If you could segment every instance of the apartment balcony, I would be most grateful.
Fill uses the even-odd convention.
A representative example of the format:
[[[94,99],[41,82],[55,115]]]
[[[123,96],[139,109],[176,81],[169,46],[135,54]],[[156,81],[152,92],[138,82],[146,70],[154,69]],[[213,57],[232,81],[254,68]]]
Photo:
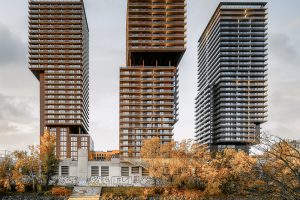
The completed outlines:
[[[52,40],[48,39],[47,41],[47,39],[43,40],[35,39],[37,40],[29,40],[29,44],[44,44],[46,43],[55,44],[59,43],[57,44],[70,44],[70,43],[75,45],[83,43],[82,42],[82,40],[81,39],[77,40],[71,40],[73,39],[67,40],[60,40],[57,38],[55,38],[57,40],[54,40],[54,38]]]
[[[63,2],[63,3],[58,1],[56,2],[51,1],[50,3],[48,2],[44,2],[41,4],[34,4],[34,2],[29,2],[29,9],[31,10],[40,9],[40,11],[40,12],[44,12],[41,9],[50,10],[57,10],[61,9],[70,10],[76,10],[81,11],[82,9],[82,5],[81,5],[79,0],[78,2],[80,3],[77,5],[73,5]],[[69,3],[73,3],[75,2],[71,2]],[[55,3],[57,4],[52,4]]]
[[[82,75],[82,71],[80,70],[50,70],[50,69],[44,72],[46,73],[44,74],[49,75],[57,75],[55,74],[60,75]]]
[[[220,107],[229,107],[227,108],[233,107],[237,107],[241,108],[246,107],[253,108],[257,107],[255,108],[265,108],[269,105],[265,102],[243,102],[245,103],[237,102],[232,103],[226,102],[220,102]]]
[[[252,52],[254,51],[244,52],[220,52],[221,59],[226,58],[224,59],[229,58],[227,59],[233,58],[237,60],[238,59],[257,60],[255,59],[257,58],[261,59],[262,58],[266,60],[268,59],[264,58],[268,54],[264,51],[267,51],[266,47],[263,51],[256,51]],[[239,56],[237,57],[229,57],[230,56]],[[250,57],[245,57],[245,56],[249,56]],[[226,56],[228,57],[224,57],[225,56]]]
[[[34,8],[34,9],[30,9],[29,10],[29,14],[35,15],[48,14],[55,14],[60,15],[77,14],[82,14],[82,10],[80,9],[70,9],[72,10],[63,9],[63,11],[60,10],[62,9],[44,9],[42,10],[36,9],[38,7],[34,7]],[[29,6],[29,8],[31,7]],[[33,8],[33,7],[32,7],[30,8]],[[32,6],[34,5],[31,5]]]
[[[167,31],[180,32],[184,32],[182,33],[186,32],[186,28],[184,27],[172,27],[168,28],[162,27],[150,27],[152,28],[146,27],[127,27],[129,28],[129,32],[136,32],[145,31],[149,32],[156,31],[163,31],[163,32]]]
[[[50,85],[46,85],[45,87],[46,89],[57,90],[55,89],[62,90],[82,90],[82,86],[75,86],[71,85],[67,86],[56,85],[58,86]]]
[[[238,93],[245,92],[250,93],[248,94],[257,93],[262,93],[266,94],[267,90],[267,88],[265,87],[249,87],[251,88],[247,87],[221,87],[217,90],[220,92],[227,92],[229,91]]]
[[[81,115],[67,114],[51,115],[53,114],[46,114],[45,117],[46,120],[81,120],[82,118],[82,116]],[[58,117],[60,116],[64,115],[63,116],[65,117]]]
[[[176,75],[172,72],[164,72],[166,71],[160,72],[151,71],[149,72],[143,72],[144,69],[141,69],[137,71],[133,71],[131,67],[129,70],[129,71],[122,71],[121,70],[120,75],[131,76],[129,75],[145,76],[143,77],[148,76],[156,76],[154,77],[163,76],[173,76]],[[166,66],[161,66],[164,67]],[[128,70],[128,68],[126,69]]]
[[[121,100],[120,105],[154,105],[161,106],[159,105],[164,106],[170,106],[174,105],[174,102],[165,102],[161,103],[157,102],[150,102],[152,103],[146,102],[132,102],[122,101]]]
[[[169,112],[171,113],[155,114],[156,113],[149,115],[151,114],[146,115],[148,114],[137,112],[133,112],[129,114],[125,114],[121,112],[120,115],[120,116],[125,117],[174,117],[173,113]]]
[[[185,8],[186,4],[184,0],[181,2],[147,2],[149,3],[141,2],[135,3],[131,2],[127,5],[130,7],[143,6],[173,6],[175,7],[180,6],[184,6]]]
[[[63,55],[59,54],[51,54],[53,55],[45,54],[31,54],[29,55],[29,59],[31,59],[38,58],[42,60],[45,59],[62,59],[67,60],[71,59],[73,60],[77,60],[81,61],[82,57],[82,55],[78,54],[77,55],[71,54],[70,55],[68,54]]]
[[[267,99],[265,98],[260,98],[252,97],[250,94],[248,98],[246,97],[242,98],[244,97],[229,98],[223,97],[218,98],[219,101],[228,102],[267,102]]]
[[[247,93],[235,92],[229,93],[221,92],[219,93],[214,97],[217,101],[220,98],[226,97],[227,98],[234,98],[232,97],[240,98],[249,99],[251,100],[255,98],[265,98],[267,97],[267,93],[261,92],[255,92],[249,93],[251,92]]]
[[[65,50],[70,49],[82,49],[83,47],[82,45],[78,45],[64,44],[65,45],[59,44],[48,44],[50,45],[42,44],[32,44],[28,46],[30,47],[28,48],[33,49],[67,49]]]
[[[154,38],[166,38],[164,37],[173,38],[186,38],[186,35],[184,34],[177,34],[171,33],[169,34],[129,34],[129,37],[132,38],[139,38],[137,39],[145,38],[149,38],[147,37]]]
[[[137,107],[129,108],[122,108],[121,106],[120,110],[124,112],[129,111],[139,111],[143,112],[150,111],[156,111],[154,112],[158,111],[156,112],[163,111],[161,112],[166,111],[172,111],[170,112],[174,111],[174,108],[154,108],[156,107],[150,108]]]
[[[134,9],[130,8],[129,9],[128,8],[129,14],[138,13],[150,13],[148,14],[155,13],[167,13],[165,12],[170,13],[184,13],[182,14],[186,13],[186,9],[185,8],[183,9],[170,8],[170,9],[165,8],[161,8],[145,9],[144,8],[138,9]]]
[[[46,34],[40,34],[42,35],[35,34],[31,34],[30,33],[29,38],[33,40],[30,41],[38,40],[39,39],[43,41],[43,40],[52,39],[58,40],[67,39],[78,39],[78,38],[80,39],[84,36],[80,35],[76,35],[66,34],[61,35],[63,34],[53,34],[50,33]]]
[[[120,119],[120,122],[125,123],[135,123],[140,124],[138,123],[145,124],[143,123],[150,124],[163,124],[161,123],[165,124],[165,123],[169,124],[172,123],[170,124],[174,123],[174,120],[163,121],[159,120],[161,121],[157,120],[151,120],[151,121],[139,119],[135,120],[132,120]]]
[[[81,12],[80,14],[79,12],[78,15],[74,15],[58,13],[53,15],[41,14],[30,14],[29,17],[30,20],[49,20],[47,21],[52,20],[50,21],[55,20],[53,21],[57,20],[61,20],[65,21],[66,19],[66,21],[76,19],[81,20],[82,18]]]
[[[232,108],[222,107],[221,105],[216,107],[217,112],[231,112],[248,113],[265,113],[269,110],[266,108],[258,108],[254,106],[252,107],[250,106],[246,108],[247,107],[243,108]]]
[[[183,28],[186,24],[186,22],[184,21],[129,21],[129,28],[132,25],[145,26],[162,25],[164,26],[169,25],[181,25]]]
[[[66,24],[63,25],[59,24],[53,24],[43,25],[41,24],[37,25],[31,24],[33,25],[29,25],[29,27],[30,29],[35,28],[39,28],[43,29],[41,28],[50,29],[71,29],[75,28],[75,29],[79,28],[78,29],[82,28],[82,25],[76,25],[72,24],[74,25]]]
[[[148,44],[146,43],[155,44],[159,43],[170,44],[186,44],[186,41],[182,40],[143,40],[139,39],[141,40],[130,40],[127,42],[134,44],[141,44],[145,43]]]
[[[183,14],[179,15],[159,15],[147,14],[145,15],[137,14],[135,15],[129,15],[128,18],[131,19],[139,19],[137,20],[144,19],[152,19],[150,20],[155,19],[153,20],[158,19],[184,19],[187,17]]]
[[[228,117],[244,119],[258,119],[262,120],[266,118],[267,116],[267,114],[265,113],[258,113],[254,112],[250,113],[239,113],[241,112],[231,113],[233,114],[226,112],[221,112],[219,113],[214,116],[214,120],[222,119],[224,117]]]
[[[51,80],[47,80],[45,83],[46,87],[51,86],[49,85],[53,86],[52,85],[54,86],[59,85],[63,86],[74,85],[76,88],[79,84],[80,85],[82,86],[83,82],[81,81],[72,81],[74,80],[68,81],[64,81],[58,80],[60,81]]]
[[[222,31],[226,30],[237,31],[243,31],[247,30],[248,32],[248,30],[255,31],[259,31],[263,32],[267,30],[269,29],[266,27],[242,27],[238,26],[238,23],[234,24],[236,25],[231,25],[231,27],[229,23],[227,26],[226,22],[222,23],[224,22],[221,22],[220,30]]]
[[[58,55],[64,54],[68,55],[71,54],[82,55],[83,51],[81,50],[67,50],[69,49],[63,50],[44,50],[46,49],[42,50],[36,50],[30,49],[29,52],[31,54],[48,54],[46,55],[51,54],[60,54]]]
[[[83,107],[80,105],[75,106],[73,105],[46,105],[48,106],[44,106],[44,108],[46,111],[47,114],[50,109],[52,110],[50,111],[55,111],[52,113],[57,113],[62,111],[63,110],[67,112],[65,113],[72,112],[80,112],[80,114],[83,114]]]
[[[176,46],[172,45],[174,46],[169,45],[171,46],[166,46],[163,44],[156,46],[151,46],[147,45],[141,46],[135,45],[137,46],[128,46],[129,50],[136,51],[145,51],[149,50],[154,51],[184,51],[186,49],[185,46],[185,45]]]
[[[251,72],[249,73],[262,72],[266,73],[267,69],[267,67],[266,69],[267,63],[265,62],[256,62],[258,63],[251,62],[251,64],[247,65],[240,66],[239,68],[235,67],[228,67],[222,66],[220,67],[220,71],[226,72],[224,71],[232,72],[232,71],[236,72],[238,71],[244,73],[244,72],[246,73]],[[252,67],[247,67],[250,66]]]
[[[254,21],[250,22],[240,21],[232,22],[230,21],[220,20],[220,24],[223,25],[237,25],[235,24],[242,25],[257,25],[255,26],[260,25],[265,26],[269,23],[265,22],[261,21],[262,22]]]
[[[59,36],[61,34],[70,35],[68,36],[80,35],[81,37],[82,33],[81,35],[81,30],[79,27],[76,31],[76,28],[75,30],[71,29],[63,29],[65,30],[57,29],[52,30],[46,29],[32,29],[35,28],[40,28],[40,26],[38,25],[31,25],[30,28],[29,33],[31,34],[28,36],[33,36],[33,34],[39,34],[43,35],[41,34],[48,36],[50,34],[55,35],[53,34],[57,34]]]
[[[119,80],[123,81],[132,82],[138,81],[139,82],[149,82],[147,81],[152,82],[173,82],[174,80],[174,78],[122,78]]]
[[[150,129],[156,129],[165,130],[169,130],[173,129],[173,126],[164,126],[166,127],[155,125],[157,124],[151,124],[151,126],[149,126],[142,124],[138,123],[140,124],[135,124],[125,125],[121,123],[120,126],[120,128],[134,128],[147,129],[145,130]]]
[[[65,59],[67,60],[29,60],[29,63],[35,65],[33,64],[37,65],[50,64],[60,65],[58,64],[82,64],[82,62],[79,58],[79,60],[69,60]]]
[[[124,89],[122,90],[121,88],[120,92],[123,93],[151,93],[149,94],[154,93],[169,93],[167,94],[171,93],[175,93],[174,92],[173,90],[132,90]]]
[[[258,140],[254,137],[253,137],[249,139],[249,138],[236,137],[232,136],[234,137],[225,137],[227,138],[220,137],[219,139],[217,138],[215,139],[215,143],[228,143],[226,144],[231,143],[256,143],[254,142]]]
[[[55,125],[59,126],[64,125],[75,125],[79,126],[83,124],[84,123],[80,120],[51,120],[49,119],[45,121],[45,125],[51,126],[55,126]]]
[[[80,19],[81,20],[67,19],[60,19],[62,20],[53,19],[48,20],[41,19],[40,18],[36,20],[35,19],[31,19],[29,20],[29,24],[55,24],[53,25],[57,24],[61,24],[60,25],[64,24],[68,25],[69,24],[82,24],[83,21]]]

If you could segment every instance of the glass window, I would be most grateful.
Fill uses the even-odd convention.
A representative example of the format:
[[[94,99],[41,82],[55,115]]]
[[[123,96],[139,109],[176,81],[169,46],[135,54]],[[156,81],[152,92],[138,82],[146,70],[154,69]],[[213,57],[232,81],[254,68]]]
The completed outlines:
[[[121,176],[129,176],[129,167],[121,167]]]
[[[61,166],[61,176],[69,176],[69,166]]]

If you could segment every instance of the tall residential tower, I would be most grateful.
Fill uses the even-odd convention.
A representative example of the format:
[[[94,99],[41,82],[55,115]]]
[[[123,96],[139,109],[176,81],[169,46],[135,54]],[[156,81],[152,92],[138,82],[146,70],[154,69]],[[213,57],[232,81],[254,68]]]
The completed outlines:
[[[172,141],[173,131],[173,127],[177,119],[177,115],[178,65],[185,51],[186,4],[184,0],[128,0],[127,11],[127,66],[120,69],[120,143],[120,155],[123,157],[139,157],[142,144],[142,140],[154,137],[160,137],[163,143]]]
[[[47,130],[56,135],[56,154],[60,159],[68,158],[77,159],[77,148],[92,149],[93,143],[88,133],[89,133],[89,31],[84,6],[83,0],[29,0],[29,68],[40,82],[40,134]]]
[[[250,145],[259,143],[260,125],[266,121],[267,113],[267,47],[267,12],[266,3],[253,2],[243,3],[227,2],[219,5],[199,40],[198,51],[198,94],[196,100],[196,140],[200,143],[209,145],[214,150],[218,150],[226,148],[233,148],[248,151]]]

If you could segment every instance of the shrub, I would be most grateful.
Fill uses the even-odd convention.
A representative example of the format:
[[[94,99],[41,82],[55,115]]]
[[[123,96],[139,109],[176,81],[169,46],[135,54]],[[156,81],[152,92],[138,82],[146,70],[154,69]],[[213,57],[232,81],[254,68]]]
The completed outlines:
[[[0,196],[5,195],[7,194],[7,190],[4,188],[0,188]]]
[[[127,197],[118,195],[111,193],[106,193],[102,195],[101,196],[101,200],[124,200],[128,199]]]
[[[72,191],[71,190],[64,187],[55,187],[50,190],[50,191],[52,195],[59,196],[70,196]]]
[[[153,188],[145,188],[143,192],[143,193],[142,197],[147,199],[147,198],[155,195],[155,189]]]

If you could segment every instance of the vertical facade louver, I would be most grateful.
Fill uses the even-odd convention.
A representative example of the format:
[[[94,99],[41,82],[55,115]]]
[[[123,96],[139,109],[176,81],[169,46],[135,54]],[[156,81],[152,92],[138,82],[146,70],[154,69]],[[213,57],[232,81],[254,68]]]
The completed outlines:
[[[67,158],[77,159],[77,148],[83,148],[90,150],[93,148],[93,143],[88,133],[89,133],[89,31],[84,6],[83,0],[29,0],[29,68],[40,82],[40,134],[47,130],[56,135],[56,156],[62,159]]]
[[[120,155],[123,157],[139,157],[143,140],[158,136],[164,144],[173,140],[173,127],[177,119],[177,108],[178,72],[177,68],[186,48],[185,46],[186,6],[185,0],[128,0],[127,11],[127,67],[120,67],[120,125],[119,129],[120,141]]]
[[[220,3],[214,14],[199,40],[198,51],[198,93],[196,99],[196,141],[202,144],[208,144],[212,150],[220,150],[226,148],[233,148],[248,151],[250,146],[259,142],[260,125],[266,121],[267,114],[267,23],[267,10],[266,3],[236,3],[233,2],[229,3]]]

